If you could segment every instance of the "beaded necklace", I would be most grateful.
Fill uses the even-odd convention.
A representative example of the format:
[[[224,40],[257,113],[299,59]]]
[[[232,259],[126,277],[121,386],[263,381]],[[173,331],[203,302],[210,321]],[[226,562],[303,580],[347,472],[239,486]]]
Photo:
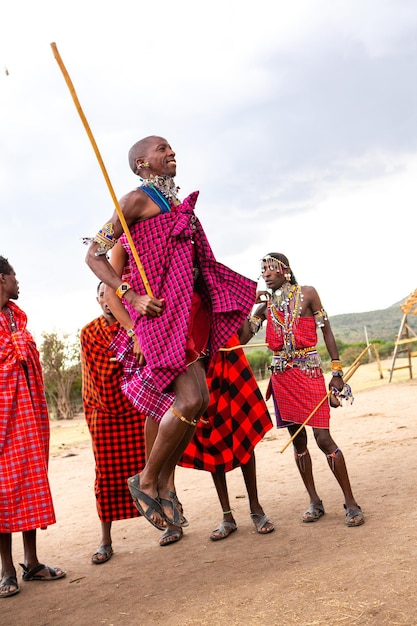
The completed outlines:
[[[181,203],[177,195],[180,188],[176,186],[172,177],[166,176],[155,176],[151,175],[145,179],[141,178],[142,184],[153,189],[159,195],[169,211],[171,210],[171,203],[175,206]]]
[[[293,331],[298,317],[299,317],[301,310],[302,291],[300,286],[287,283],[281,290],[278,290],[272,294],[270,305],[272,320],[275,325],[280,327],[283,336],[284,350],[289,354],[295,350],[294,337]],[[283,318],[278,314],[283,312]]]
[[[13,312],[9,307],[5,306],[3,310],[7,319],[9,323],[10,329],[12,333],[16,332],[17,328],[14,317]]]

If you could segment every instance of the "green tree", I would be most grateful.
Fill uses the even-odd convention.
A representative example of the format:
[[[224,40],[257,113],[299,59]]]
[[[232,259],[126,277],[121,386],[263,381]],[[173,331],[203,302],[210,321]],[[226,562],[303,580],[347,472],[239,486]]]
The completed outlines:
[[[268,350],[251,350],[246,353],[247,358],[254,374],[257,379],[262,379],[267,377],[268,373],[268,369],[267,369],[271,362],[271,358],[272,352]]]
[[[72,336],[66,333],[60,334],[56,332],[48,333],[44,332],[42,335],[43,341],[40,348],[41,361],[43,369],[46,395],[51,416],[56,419],[73,419],[75,411],[74,391],[77,387],[81,372],[79,341],[79,336]]]

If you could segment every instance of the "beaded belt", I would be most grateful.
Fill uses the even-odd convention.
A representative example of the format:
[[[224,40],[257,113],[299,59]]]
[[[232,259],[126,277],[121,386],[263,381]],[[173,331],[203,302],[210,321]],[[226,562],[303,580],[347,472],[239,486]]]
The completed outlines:
[[[315,348],[301,348],[303,349],[294,350],[290,352],[282,351],[274,351],[271,364],[268,369],[274,374],[285,371],[287,369],[294,368],[299,368],[303,370],[309,370],[311,374],[316,371],[321,367],[321,361],[317,351]]]

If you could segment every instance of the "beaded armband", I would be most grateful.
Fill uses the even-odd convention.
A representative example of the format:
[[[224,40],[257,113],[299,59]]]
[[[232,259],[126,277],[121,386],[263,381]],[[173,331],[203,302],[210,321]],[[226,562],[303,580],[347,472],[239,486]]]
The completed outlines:
[[[133,338],[135,336],[135,332],[133,328],[131,328],[126,331],[128,336],[131,338]]]
[[[132,289],[131,285],[129,283],[125,282],[122,282],[116,290],[115,292],[117,296],[121,299],[123,299],[125,295],[128,290]]]
[[[329,320],[328,319],[327,313],[324,309],[320,309],[319,311],[314,312],[314,316],[317,329],[318,328],[323,328],[324,326],[325,321]]]
[[[95,256],[101,256],[107,254],[111,248],[115,245],[116,241],[114,237],[114,229],[112,223],[107,223],[95,236],[93,241],[99,244],[99,246],[95,253]]]

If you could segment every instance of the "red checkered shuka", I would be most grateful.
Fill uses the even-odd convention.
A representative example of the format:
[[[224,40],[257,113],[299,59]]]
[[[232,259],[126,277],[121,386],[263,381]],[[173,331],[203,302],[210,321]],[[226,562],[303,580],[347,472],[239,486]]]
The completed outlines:
[[[102,315],[88,324],[82,329],[80,337],[81,345],[82,385],[84,412],[91,436],[95,461],[95,492],[98,514],[101,521],[106,522],[138,516],[138,512],[131,498],[127,484],[127,478],[141,471],[145,463],[144,418],[143,414],[133,407],[121,390],[122,365],[114,360],[114,353],[108,348],[119,327],[118,321],[110,326]]]
[[[49,435],[49,416],[44,391],[43,374],[37,348],[34,340],[27,328],[27,316],[17,305],[9,301],[0,313],[0,522],[0,533],[20,532],[46,527],[56,522],[48,477]],[[11,331],[10,320],[7,309],[11,312],[17,331]]]
[[[186,340],[194,287],[199,292],[210,317],[210,354],[214,355],[240,327],[251,310],[256,297],[256,283],[221,264],[216,261],[202,227],[194,212],[194,206],[199,192],[194,192],[179,205],[174,212],[161,214],[151,219],[134,224],[131,229],[131,234],[144,270],[154,296],[165,300],[163,316],[156,318],[141,316],[127,303],[146,362],[145,366],[139,368],[131,352],[131,343],[123,332],[119,333],[112,346],[117,351],[117,358],[125,365],[125,377],[123,388],[131,401],[147,415],[159,421],[176,397],[172,394],[161,394],[178,375],[186,371]],[[141,295],[146,293],[141,277],[129,247],[123,234],[120,240],[128,253],[132,288]],[[199,278],[194,286],[193,269],[196,265],[199,270]]]
[[[277,421],[278,428],[286,422],[303,423],[320,402],[326,396],[327,391],[323,374],[311,378],[301,369],[294,367],[271,375],[271,383],[274,403],[278,410]],[[294,329],[295,349],[316,347],[317,341],[317,332],[314,317],[300,317]],[[271,350],[278,351],[283,348],[283,339],[281,329],[273,321],[269,310],[266,333],[266,342]],[[309,421],[308,426],[329,429],[330,411],[328,402],[324,402]],[[280,423],[279,416],[283,422]]]
[[[197,426],[196,431],[179,464],[185,467],[205,470],[213,473],[229,471],[248,462],[256,445],[273,426],[264,400],[243,349],[239,348],[232,351],[217,352],[210,365],[207,375],[207,380],[210,393],[210,402],[206,412]],[[239,337],[235,334],[227,344],[228,348],[239,344]]]

